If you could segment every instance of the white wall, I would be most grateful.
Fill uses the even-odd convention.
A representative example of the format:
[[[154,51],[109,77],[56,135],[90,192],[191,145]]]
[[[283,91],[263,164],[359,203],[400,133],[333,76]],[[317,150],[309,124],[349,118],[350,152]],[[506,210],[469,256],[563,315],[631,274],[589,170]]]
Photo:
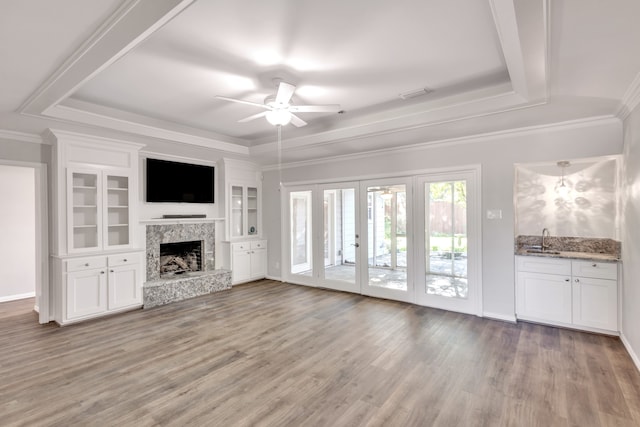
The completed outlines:
[[[489,220],[483,215],[482,226],[483,240],[482,244],[483,298],[484,312],[507,317],[514,317],[514,208],[513,204],[514,164],[518,163],[550,161],[618,154],[622,153],[622,125],[618,119],[606,119],[575,125],[560,126],[472,139],[463,142],[433,145],[407,150],[399,150],[358,157],[347,157],[319,163],[310,163],[282,170],[282,182],[289,183],[331,179],[345,180],[376,175],[407,173],[411,171],[476,164],[482,164],[482,212],[492,209],[502,209],[502,220]],[[281,277],[281,230],[280,195],[278,189],[279,171],[265,171],[263,185],[263,204],[266,236],[269,240],[269,277]]]
[[[35,228],[35,172],[34,168],[3,165],[0,165],[0,197],[3,206],[0,210],[0,259],[2,263],[0,270],[0,301],[22,298],[35,295],[36,277],[35,247],[36,243]]]
[[[565,168],[564,178],[561,169],[555,162],[548,164],[525,164],[516,166],[516,235],[540,235],[543,228],[548,228],[552,236],[562,236],[618,239],[617,218],[617,204],[618,170],[616,158],[591,159],[587,161],[571,160],[571,165]],[[559,189],[561,180],[565,185],[566,194],[562,194]]]
[[[636,108],[624,122],[624,145],[622,178],[623,182],[622,231],[623,229],[622,246],[623,277],[622,286],[622,332],[623,338],[636,364],[640,370],[640,264],[638,260],[640,256],[640,106]]]

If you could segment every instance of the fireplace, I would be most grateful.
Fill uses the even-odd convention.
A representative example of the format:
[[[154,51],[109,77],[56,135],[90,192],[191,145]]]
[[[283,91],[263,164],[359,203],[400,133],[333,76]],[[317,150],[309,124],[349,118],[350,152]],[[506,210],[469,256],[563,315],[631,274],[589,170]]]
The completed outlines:
[[[164,277],[203,270],[202,261],[202,253],[203,241],[186,241],[181,242],[164,243],[160,244],[160,277]]]

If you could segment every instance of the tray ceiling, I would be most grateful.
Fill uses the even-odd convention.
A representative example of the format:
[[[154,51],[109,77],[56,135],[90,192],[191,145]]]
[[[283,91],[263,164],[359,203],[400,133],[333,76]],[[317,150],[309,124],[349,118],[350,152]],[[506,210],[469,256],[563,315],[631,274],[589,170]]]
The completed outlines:
[[[10,108],[22,116],[94,126],[169,141],[199,145],[236,154],[257,155],[264,163],[273,159],[275,130],[264,118],[241,124],[237,121],[261,111],[257,107],[221,101],[216,94],[261,103],[276,90],[276,78],[297,85],[293,104],[340,104],[344,113],[299,113],[309,126],[283,128],[284,143],[299,150],[307,146],[311,153],[329,152],[336,154],[362,151],[364,146],[375,149],[501,130],[617,114],[640,67],[640,57],[630,54],[640,42],[640,32],[633,22],[640,12],[637,1],[621,0],[615,9],[596,1],[500,0],[401,0],[397,1],[289,0],[186,0],[68,1],[57,5],[63,31],[59,35],[44,13],[47,1],[28,0],[12,6],[12,35],[21,31],[20,21],[35,23],[42,31],[31,35],[37,54],[22,75],[19,62],[27,57],[30,40],[0,43],[4,52],[19,63],[9,65],[9,79],[0,118],[0,126],[7,126]],[[425,89],[423,95],[404,99],[399,95]]]

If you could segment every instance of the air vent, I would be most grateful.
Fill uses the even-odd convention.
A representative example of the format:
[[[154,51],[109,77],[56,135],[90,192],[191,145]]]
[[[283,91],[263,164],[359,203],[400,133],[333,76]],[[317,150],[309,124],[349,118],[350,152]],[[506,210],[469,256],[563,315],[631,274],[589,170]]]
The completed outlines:
[[[404,92],[403,92],[399,94],[399,97],[404,100],[410,99],[428,94],[429,93],[433,92],[433,89],[427,88],[421,88],[419,89],[412,90]]]

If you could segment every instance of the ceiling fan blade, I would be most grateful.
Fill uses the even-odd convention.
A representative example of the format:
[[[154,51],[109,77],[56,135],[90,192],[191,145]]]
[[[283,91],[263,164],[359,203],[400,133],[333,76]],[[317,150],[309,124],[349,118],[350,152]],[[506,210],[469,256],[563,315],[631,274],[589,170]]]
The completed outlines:
[[[301,127],[307,125],[307,123],[306,122],[295,115],[293,114],[291,114],[291,123],[295,126],[297,127]]]
[[[243,123],[251,121],[261,117],[265,117],[268,112],[269,111],[266,111],[259,113],[245,118],[237,121],[240,123]]]
[[[270,109],[270,107],[264,104],[261,104],[248,101],[241,100],[233,98],[231,98],[220,96],[215,96],[215,98],[220,99],[227,101],[255,106],[267,109]]]
[[[332,104],[328,105],[313,105],[291,106],[290,105],[289,110],[293,112],[339,112],[341,109],[340,105],[336,104]]]
[[[276,96],[275,102],[281,104],[288,104],[294,92],[296,87],[290,84],[284,82],[280,82]]]

